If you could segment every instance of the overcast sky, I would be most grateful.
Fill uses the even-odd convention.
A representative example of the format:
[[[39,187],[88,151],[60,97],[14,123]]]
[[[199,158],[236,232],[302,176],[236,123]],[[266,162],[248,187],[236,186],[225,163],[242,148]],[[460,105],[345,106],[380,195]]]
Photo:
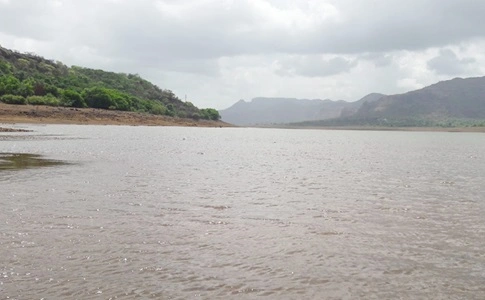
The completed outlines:
[[[257,96],[309,98],[355,101],[372,92],[391,94],[409,91],[446,79],[485,75],[485,0],[212,0],[0,0],[0,45],[23,52],[34,52],[47,58],[61,61],[68,65],[76,65],[119,72],[136,73],[165,89],[170,89],[183,100],[187,94],[187,100],[200,107],[226,108],[240,99],[249,100]]]

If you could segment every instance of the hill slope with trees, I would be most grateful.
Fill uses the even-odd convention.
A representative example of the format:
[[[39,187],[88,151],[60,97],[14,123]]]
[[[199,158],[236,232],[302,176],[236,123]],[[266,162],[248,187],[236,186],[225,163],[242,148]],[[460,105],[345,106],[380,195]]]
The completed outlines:
[[[32,53],[21,53],[0,47],[0,101],[9,104],[24,104],[75,107],[79,108],[88,107],[113,110],[129,111],[185,118],[215,120],[220,120],[219,112],[213,108],[199,109],[191,103],[182,101],[171,91],[162,89],[135,74],[129,74],[109,72],[75,66],[69,67],[60,62],[46,59]]]

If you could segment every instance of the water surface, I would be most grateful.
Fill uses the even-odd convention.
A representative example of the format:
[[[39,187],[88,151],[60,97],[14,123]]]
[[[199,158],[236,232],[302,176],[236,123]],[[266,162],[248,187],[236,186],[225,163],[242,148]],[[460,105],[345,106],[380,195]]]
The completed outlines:
[[[136,298],[161,299],[213,298],[266,299],[423,299],[485,299],[485,180],[484,134],[477,133],[336,131],[264,129],[49,125],[45,126],[23,126],[34,133],[2,134],[0,153],[20,153],[70,163],[47,167],[0,171],[0,295],[14,299],[129,299]]]

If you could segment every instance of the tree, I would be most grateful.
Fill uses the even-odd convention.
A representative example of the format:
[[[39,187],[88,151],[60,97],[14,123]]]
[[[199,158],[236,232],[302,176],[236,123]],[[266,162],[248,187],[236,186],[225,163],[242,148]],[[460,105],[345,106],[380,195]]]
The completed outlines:
[[[17,94],[22,95],[20,96],[26,97],[34,95],[34,79],[33,81],[32,77],[21,82],[17,90]]]
[[[107,89],[98,87],[94,87],[96,88],[85,89],[82,94],[83,97],[85,101],[89,107],[97,108],[108,109],[113,106],[113,102]]]
[[[45,59],[32,53],[23,54],[0,47],[0,96],[7,94],[28,98],[32,96],[42,96],[29,99],[34,103],[42,106],[44,102],[49,105],[59,105],[79,107],[90,106],[96,108],[136,111],[182,117],[218,119],[219,117],[215,110],[203,113],[190,102],[184,102],[170,90],[162,89],[142,78],[137,74],[122,74],[73,66],[69,67],[61,63]]]
[[[210,108],[200,109],[201,115],[201,116],[203,119],[212,120],[216,120],[214,121],[220,120],[221,117],[219,113],[216,109]]]
[[[11,94],[16,95],[20,86],[20,81],[12,75],[7,75],[9,76],[1,76],[0,79],[0,95]]]
[[[0,75],[7,75],[11,74],[12,70],[11,72],[12,67],[11,66],[8,62],[0,61]]]
[[[69,106],[81,108],[87,107],[87,105],[85,101],[79,93],[73,90],[69,89],[68,90],[64,90],[62,93],[62,99],[65,106]]]

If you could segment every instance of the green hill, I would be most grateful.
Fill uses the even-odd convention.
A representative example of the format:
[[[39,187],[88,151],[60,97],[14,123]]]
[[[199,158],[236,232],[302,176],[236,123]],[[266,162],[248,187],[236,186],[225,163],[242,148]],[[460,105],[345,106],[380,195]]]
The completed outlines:
[[[199,109],[189,102],[181,101],[172,91],[161,89],[155,85],[135,74],[129,74],[109,72],[75,66],[69,67],[60,62],[46,59],[31,53],[21,53],[0,47],[0,101],[10,104],[23,104],[80,107],[87,107],[126,111],[132,111],[186,118],[216,120],[221,119],[216,109]]]

